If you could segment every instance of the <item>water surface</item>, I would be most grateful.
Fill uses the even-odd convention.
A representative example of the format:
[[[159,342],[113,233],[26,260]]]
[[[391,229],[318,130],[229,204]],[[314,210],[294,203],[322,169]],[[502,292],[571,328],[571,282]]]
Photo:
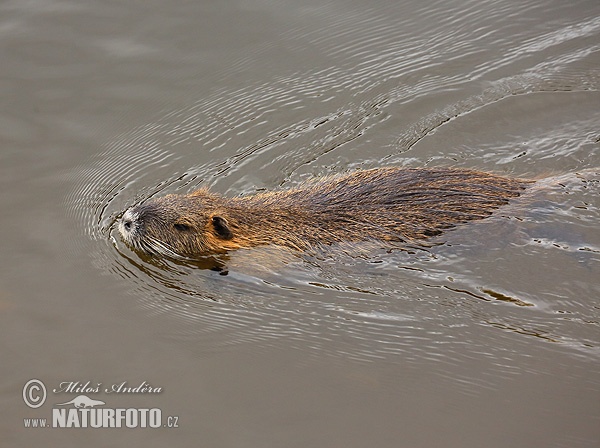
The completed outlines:
[[[4,361],[1,368],[2,432],[6,446],[62,446],[78,440],[92,446],[131,444],[153,446],[198,444],[211,447],[320,446],[432,447],[511,446],[596,447],[600,439],[600,233],[600,131],[600,8],[596,1],[559,2],[535,1],[356,2],[336,0],[325,3],[218,2],[9,2],[0,6],[0,90],[3,94],[0,122],[2,190],[0,308]],[[206,186],[229,197],[291,186],[320,176],[379,166],[455,166],[487,170],[510,176],[541,179],[535,194],[500,211],[494,218],[449,231],[438,246],[408,250],[333,251],[323,254],[287,255],[265,248],[228,254],[228,276],[202,267],[141,257],[122,244],[115,223],[126,208],[152,197]],[[144,381],[163,388],[159,395],[93,395],[114,407],[160,407],[165,415],[179,415],[178,429],[25,429],[23,418],[49,416],[52,405],[70,400],[74,394],[50,394],[46,405],[34,411],[23,404],[22,387],[31,378],[41,379],[50,389],[65,381],[138,384]]]

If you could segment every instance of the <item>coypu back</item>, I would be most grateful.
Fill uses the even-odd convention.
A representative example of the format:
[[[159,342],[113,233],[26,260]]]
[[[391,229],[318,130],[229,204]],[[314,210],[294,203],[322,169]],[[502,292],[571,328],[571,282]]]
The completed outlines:
[[[170,195],[150,201],[125,213],[119,229],[127,242],[148,252],[193,257],[260,245],[273,244],[300,250],[347,241],[376,240],[403,242],[425,240],[461,223],[488,217],[497,209],[522,192],[530,182],[472,170],[444,168],[411,169],[391,168],[379,168],[330,177],[286,190],[263,193],[245,197],[227,198],[210,193],[205,189],[186,195]]]
[[[343,240],[378,239],[400,241],[426,239],[458,224],[490,216],[497,208],[508,203],[510,199],[519,196],[531,181],[509,178],[472,170],[443,168],[423,169],[380,168],[351,173],[346,175],[329,177],[291,189],[256,195],[232,200],[232,204],[240,204],[242,208],[253,206],[260,210],[267,208],[279,211],[285,221],[290,211],[296,218],[287,231],[318,230],[318,235],[303,235],[306,240],[318,240],[327,244]],[[272,220],[274,216],[266,216],[267,221]]]

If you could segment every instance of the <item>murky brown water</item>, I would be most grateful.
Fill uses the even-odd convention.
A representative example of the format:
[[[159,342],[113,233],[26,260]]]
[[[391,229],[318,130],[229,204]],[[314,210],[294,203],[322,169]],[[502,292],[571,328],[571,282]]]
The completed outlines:
[[[304,2],[74,2],[7,1],[0,5],[0,127],[1,233],[0,321],[2,349],[0,368],[0,446],[66,446],[79,442],[87,446],[328,447],[596,447],[600,442],[600,191],[597,169],[600,165],[600,4],[595,0],[584,1]],[[276,260],[269,248],[231,254],[228,275],[176,263],[144,260],[121,243],[114,223],[127,207],[154,195],[189,191],[202,184],[226,195],[250,194],[258,190],[287,187],[323,174],[385,165],[470,167],[523,177],[554,178],[532,199],[503,210],[497,217],[449,232],[443,245],[415,252],[376,250],[362,255],[340,253]],[[24,418],[46,418],[78,393],[54,392],[62,382],[101,383],[99,392],[85,392],[109,408],[160,408],[164,417],[177,416],[178,429],[97,429],[25,428]],[[40,379],[47,387],[47,401],[39,408],[27,407],[21,394],[29,379]],[[160,394],[107,394],[103,389],[126,381],[132,387],[144,382],[163,389]]]

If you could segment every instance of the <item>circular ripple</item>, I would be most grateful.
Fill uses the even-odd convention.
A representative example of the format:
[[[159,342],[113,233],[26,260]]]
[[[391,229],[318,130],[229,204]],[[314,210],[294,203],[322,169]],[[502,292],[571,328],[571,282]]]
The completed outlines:
[[[491,2],[470,2],[460,10],[440,16],[436,5],[424,7],[423,16],[438,14],[436,25],[417,30],[407,19],[398,24],[398,11],[363,11],[359,14],[334,15],[327,28],[289,30],[286,40],[308,42],[325,55],[328,64],[233,90],[219,91],[188,107],[161,115],[153,122],[111,139],[101,153],[77,172],[67,206],[82,235],[93,241],[91,255],[100,270],[128,281],[144,312],[177,322],[177,339],[193,339],[201,335],[208,350],[241,342],[281,343],[364,360],[383,359],[401,355],[403,360],[429,359],[440,365],[457,363],[469,354],[462,347],[468,343],[498,359],[498,369],[512,375],[510,359],[526,355],[513,345],[515,334],[524,348],[531,338],[554,347],[556,343],[590,353],[593,337],[570,337],[569,323],[586,321],[588,311],[563,301],[570,320],[550,329],[547,314],[557,311],[525,285],[507,285],[497,276],[489,277],[481,266],[492,262],[510,275],[512,260],[530,260],[553,247],[551,234],[538,242],[524,236],[514,248],[492,247],[498,253],[469,261],[487,231],[483,229],[456,243],[425,251],[384,253],[368,257],[286,258],[272,270],[259,267],[271,254],[234,254],[226,262],[233,267],[227,276],[197,266],[142,258],[122,244],[114,225],[125,209],[158,194],[190,191],[202,184],[229,195],[253,193],[258,189],[293,185],[308,177],[365,166],[392,164],[422,165],[436,158],[419,147],[465,117],[474,117],[506,99],[543,92],[596,92],[600,86],[599,70],[590,62],[597,54],[600,19],[594,18],[533,34],[512,34],[512,18],[539,14],[545,2],[508,10]],[[486,150],[468,149],[463,158],[498,165],[508,156],[504,151],[493,153],[492,160],[486,160]],[[420,120],[402,123],[403,112],[409,109],[423,110]],[[580,122],[563,125],[561,135],[573,135],[582,127]],[[546,147],[536,158],[572,156]],[[88,241],[74,240],[74,250],[89,253]],[[480,38],[490,35],[489,53],[476,44]],[[516,158],[514,173],[530,172]],[[598,160],[592,158],[577,166],[592,168]],[[587,211],[597,210],[597,205],[588,200]],[[587,143],[577,140],[573,148]],[[597,247],[589,243],[590,255]],[[588,143],[597,145],[588,134]],[[567,291],[556,291],[561,298]]]

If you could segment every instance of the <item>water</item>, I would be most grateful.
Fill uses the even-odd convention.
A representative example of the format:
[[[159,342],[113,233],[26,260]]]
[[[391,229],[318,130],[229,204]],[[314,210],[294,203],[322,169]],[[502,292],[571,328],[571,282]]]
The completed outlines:
[[[1,173],[2,189],[0,311],[3,345],[0,381],[2,446],[61,446],[79,441],[91,446],[122,444],[153,446],[194,444],[213,447],[320,446],[432,447],[508,446],[595,447],[600,441],[600,233],[599,177],[600,157],[600,7],[596,1],[562,2],[354,2],[337,0],[325,3],[217,2],[8,2],[0,6]],[[444,244],[427,249],[344,251],[298,256],[263,248],[228,254],[228,276],[200,267],[141,257],[122,244],[115,223],[126,208],[147,198],[206,186],[229,197],[290,186],[327,174],[387,165],[466,167],[543,180],[536,195],[502,210],[494,219],[473,223],[446,234]],[[77,393],[53,392],[63,382],[102,384],[88,396],[114,408],[160,408],[164,416],[178,416],[177,429],[25,429],[23,418],[50,418],[53,405],[71,400]],[[48,401],[37,410],[24,405],[23,385],[33,378],[45,382]],[[161,393],[106,394],[103,389],[126,381],[131,388],[144,382],[162,389]]]

